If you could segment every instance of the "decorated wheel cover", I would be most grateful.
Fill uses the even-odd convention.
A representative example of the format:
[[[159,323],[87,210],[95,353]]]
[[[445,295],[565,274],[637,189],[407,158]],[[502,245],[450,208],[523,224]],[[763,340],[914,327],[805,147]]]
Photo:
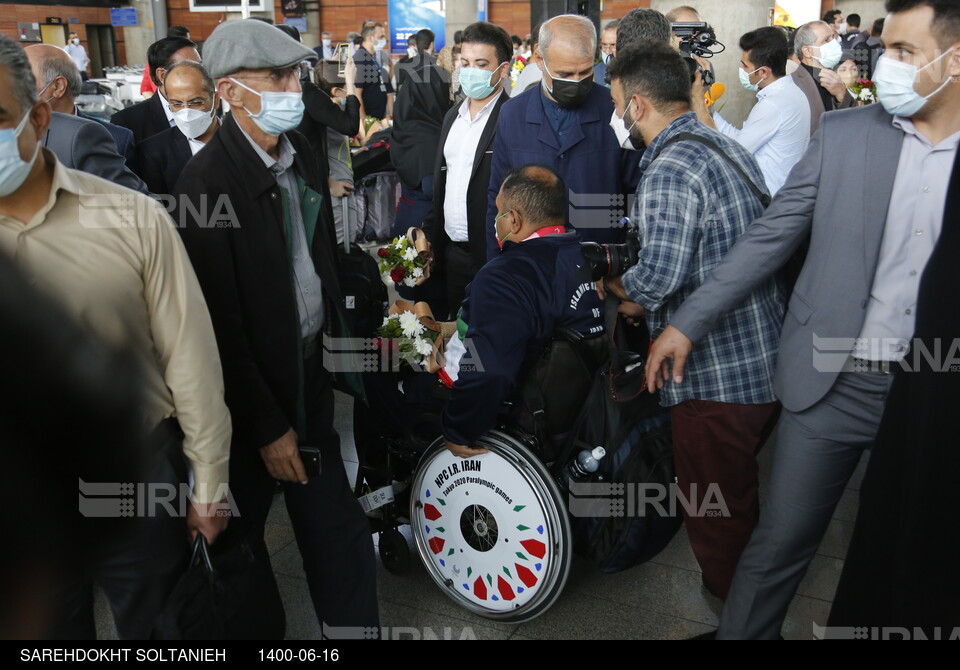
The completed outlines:
[[[467,609],[490,619],[518,622],[535,617],[552,605],[564,586],[571,561],[570,526],[558,488],[541,462],[527,449],[510,436],[494,431],[479,441],[490,453],[465,459],[452,455],[439,440],[425,452],[414,478],[411,500],[411,521],[418,551],[432,578],[452,598]]]

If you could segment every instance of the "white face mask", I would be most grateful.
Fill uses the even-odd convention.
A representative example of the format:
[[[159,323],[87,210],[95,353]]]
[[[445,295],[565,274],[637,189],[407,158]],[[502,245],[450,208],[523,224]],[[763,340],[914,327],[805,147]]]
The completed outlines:
[[[209,129],[214,117],[216,108],[215,106],[208,112],[187,108],[181,109],[173,114],[178,129],[189,139],[194,139],[202,135]]]
[[[841,23],[837,30],[842,35],[847,33],[849,29],[848,23],[844,22],[842,23]]]
[[[631,132],[636,123],[636,118],[629,128],[626,127],[624,118],[627,110],[633,102],[632,99],[625,109],[624,113],[624,117],[617,117],[615,109],[612,113],[610,125],[614,132],[621,148],[631,150],[637,150],[631,138]]]
[[[325,39],[322,39],[322,45],[325,47],[329,47],[331,44],[331,39],[327,38],[323,38]]]
[[[386,45],[386,40],[385,38],[381,38],[376,42],[375,47],[378,50],[382,50]]]
[[[79,38],[74,38],[70,41],[75,45],[79,45],[80,43],[80,42]]]
[[[838,40],[834,39],[819,47],[815,47],[818,51],[818,56],[815,57],[825,69],[833,69],[839,64],[842,56],[842,48]]]
[[[884,107],[890,114],[906,118],[912,117],[922,109],[930,99],[942,91],[953,80],[950,76],[933,92],[926,96],[922,96],[914,89],[918,74],[951,53],[955,48],[951,48],[921,68],[884,56],[879,59],[874,79],[877,89],[877,96]]]
[[[19,137],[26,126],[30,115],[29,108],[16,127],[0,130],[0,198],[10,195],[19,189],[28,177],[39,152],[40,142],[37,142],[34,154],[29,161],[25,161],[21,158],[18,142]]]
[[[415,58],[418,52],[416,48],[417,47],[408,47],[407,50],[407,54],[410,59]]]

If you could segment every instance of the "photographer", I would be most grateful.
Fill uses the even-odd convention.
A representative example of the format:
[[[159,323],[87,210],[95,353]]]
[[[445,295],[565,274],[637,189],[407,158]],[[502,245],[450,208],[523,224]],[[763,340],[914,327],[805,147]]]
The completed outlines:
[[[709,112],[702,95],[693,95],[694,108],[702,122],[741,144],[753,153],[763,172],[768,190],[773,196],[782,187],[790,171],[806,150],[810,136],[810,111],[804,94],[790,77],[786,76],[787,42],[782,32],[774,27],[764,27],[747,33],[740,38],[741,57],[740,82],[748,91],[756,92],[758,100],[742,128],[737,128],[725,120],[718,111]]]
[[[637,264],[619,278],[605,280],[600,288],[643,307],[650,332],[656,334],[691,293],[702,283],[764,207],[748,181],[762,185],[763,176],[755,160],[742,146],[699,123],[692,112],[689,71],[682,57],[665,43],[643,40],[617,54],[609,69],[614,107],[635,142],[645,141],[647,148],[640,165],[643,176],[637,190],[633,213],[642,246]],[[661,393],[661,404],[671,408],[676,467],[680,489],[696,501],[711,482],[717,484],[729,513],[727,517],[685,518],[692,547],[703,572],[704,585],[721,599],[726,597],[737,562],[759,517],[758,470],[755,456],[775,423],[778,410],[771,387],[778,332],[784,313],[783,293],[770,278],[725,317],[690,358],[684,385],[666,384]],[[677,136],[690,132],[720,147],[726,156],[697,140]]]

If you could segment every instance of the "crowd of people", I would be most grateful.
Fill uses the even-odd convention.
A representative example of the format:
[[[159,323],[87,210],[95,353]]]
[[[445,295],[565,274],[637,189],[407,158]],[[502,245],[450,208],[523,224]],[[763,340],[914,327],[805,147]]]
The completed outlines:
[[[758,100],[740,126],[724,118],[712,92],[709,54],[691,53],[673,24],[710,22],[693,8],[635,9],[601,27],[577,14],[551,17],[522,38],[486,21],[470,24],[437,54],[431,30],[413,33],[404,59],[393,62],[382,23],[370,20],[346,37],[349,53],[342,59],[330,32],[311,50],[295,28],[252,19],[222,22],[199,47],[182,26],[149,47],[143,100],[105,120],[86,117],[75,105],[87,67],[76,47],[28,46],[0,36],[0,272],[11,262],[30,287],[54,298],[63,319],[138,359],[145,452],[140,481],[188,483],[193,493],[184,518],[139,515],[76,570],[59,569],[33,634],[58,638],[93,637],[92,587],[104,588],[122,638],[149,638],[199,534],[212,545],[232,533],[249,543],[259,569],[245,606],[261,614],[256,635],[282,637],[283,613],[263,533],[278,485],[292,522],[317,619],[331,637],[350,627],[379,627],[374,551],[367,520],[346,477],[334,424],[334,389],[357,388],[349,372],[324,368],[323,337],[350,338],[339,251],[358,231],[351,152],[385,129],[401,187],[395,233],[421,226],[433,249],[430,279],[404,294],[429,304],[438,321],[457,322],[450,348],[471,351],[484,365],[460,367],[455,356],[427,384],[447,387],[440,422],[448,450],[466,459],[484,453],[474,446],[559,327],[590,337],[602,331],[604,303],[650,331],[646,384],[671,414],[677,480],[685,491],[718,484],[730,514],[683,519],[707,590],[724,602],[717,638],[774,639],[863,451],[873,447],[860,512],[830,621],[835,626],[960,626],[960,543],[949,520],[951,482],[960,467],[951,416],[960,392],[956,287],[960,185],[960,1],[887,0],[887,16],[861,31],[861,17],[834,11],[793,31],[766,25],[726,38],[739,40],[739,83]],[[583,278],[581,243],[624,244],[631,227],[639,240],[634,263],[593,283]],[[761,507],[757,453],[776,430],[772,479]],[[305,461],[319,453],[318,471]]]

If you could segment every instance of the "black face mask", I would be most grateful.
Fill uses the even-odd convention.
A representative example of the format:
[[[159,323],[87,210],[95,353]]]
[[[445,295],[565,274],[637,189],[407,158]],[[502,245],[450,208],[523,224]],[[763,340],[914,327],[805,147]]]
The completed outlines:
[[[593,87],[593,71],[585,78],[579,81],[574,81],[554,78],[548,70],[553,82],[552,90],[548,89],[550,93],[560,106],[565,107],[578,107],[583,104],[588,97]]]

